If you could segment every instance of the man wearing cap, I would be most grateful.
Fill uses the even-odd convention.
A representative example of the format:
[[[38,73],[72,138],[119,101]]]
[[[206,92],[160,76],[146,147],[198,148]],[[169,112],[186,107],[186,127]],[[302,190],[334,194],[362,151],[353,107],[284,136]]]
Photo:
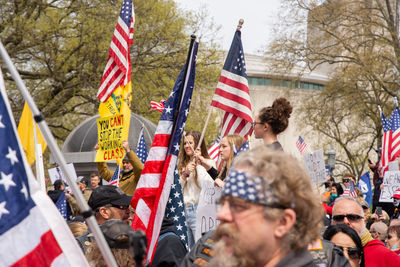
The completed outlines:
[[[92,190],[88,188],[89,181],[86,177],[80,176],[77,181],[78,186],[81,191],[86,202],[88,202],[92,192]],[[82,215],[80,209],[79,205],[78,205],[76,200],[72,192],[70,193],[72,194],[66,194],[66,196],[69,202],[72,207],[73,211],[73,215],[74,217]]]
[[[93,191],[89,199],[88,204],[93,211],[97,222],[100,225],[109,220],[114,219],[123,221],[127,223],[129,218],[130,212],[129,208],[132,197],[125,194],[120,188],[110,185],[103,185],[105,186],[100,186]],[[87,232],[81,236],[77,238],[79,244],[85,253],[89,245],[90,246],[94,239],[93,234]]]
[[[371,266],[382,267],[400,266],[400,257],[393,252],[386,248],[384,244],[379,240],[373,239],[365,224],[363,208],[357,200],[348,196],[343,196],[335,200],[335,204],[332,211],[332,224],[346,224],[355,230],[356,230],[361,239],[364,250],[365,266],[367,267]]]
[[[132,196],[134,193],[141,173],[143,169],[143,164],[134,152],[130,149],[128,141],[125,140],[121,143],[126,152],[126,156],[124,158],[122,162],[123,164],[122,169],[119,176],[119,187],[128,195]],[[97,165],[100,176],[107,181],[110,181],[114,173],[114,172],[110,170],[105,162],[98,162]],[[96,143],[95,150],[97,151],[99,147]]]
[[[394,193],[392,197],[393,199],[393,203],[395,208],[394,213],[391,218],[392,219],[400,219],[400,188],[399,187]]]
[[[271,151],[263,145],[252,150],[243,152],[237,156],[225,181],[225,185],[222,191],[217,219],[221,222],[214,235],[214,249],[209,266],[274,266],[278,267],[287,266],[316,266],[311,255],[307,250],[308,244],[319,236],[322,229],[323,210],[316,194],[312,194],[312,188],[308,174],[297,160],[291,156],[279,151]]]

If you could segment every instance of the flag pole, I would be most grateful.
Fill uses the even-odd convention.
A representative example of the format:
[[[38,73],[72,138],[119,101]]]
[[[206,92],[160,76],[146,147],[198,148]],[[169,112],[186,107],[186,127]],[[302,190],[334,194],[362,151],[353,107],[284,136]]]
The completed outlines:
[[[108,266],[117,266],[116,262],[110,249],[93,215],[93,211],[90,209],[76,183],[73,179],[73,175],[66,162],[47,124],[44,119],[44,117],[36,105],[33,99],[22,80],[18,72],[14,66],[2,42],[0,40],[0,55],[7,67],[17,85],[17,86],[28,105],[34,116],[35,121],[38,125],[45,140],[48,145],[51,152],[54,156],[57,163],[61,168],[64,173],[69,184],[76,198],[77,203],[82,211],[82,215],[86,220],[90,229],[93,234],[101,252]]]
[[[209,107],[209,111],[206,119],[205,124],[202,131],[197,148],[200,148],[202,141],[203,141],[206,129],[208,127],[209,119],[210,119],[213,108],[213,106],[212,105],[210,109]],[[238,30],[240,31],[244,22],[244,20],[242,19],[240,19],[238,24],[237,29]]]

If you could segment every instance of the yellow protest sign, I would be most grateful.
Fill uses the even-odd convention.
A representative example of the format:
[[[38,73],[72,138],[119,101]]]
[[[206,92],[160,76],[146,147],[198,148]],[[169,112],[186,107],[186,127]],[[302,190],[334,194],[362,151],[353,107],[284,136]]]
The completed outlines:
[[[96,155],[95,162],[101,162],[115,160],[119,161],[123,158],[125,154],[125,150],[122,146],[122,141],[127,139],[127,135],[124,129],[126,126],[126,120],[124,114],[118,113],[117,115],[97,119],[98,135],[98,142],[99,148]]]

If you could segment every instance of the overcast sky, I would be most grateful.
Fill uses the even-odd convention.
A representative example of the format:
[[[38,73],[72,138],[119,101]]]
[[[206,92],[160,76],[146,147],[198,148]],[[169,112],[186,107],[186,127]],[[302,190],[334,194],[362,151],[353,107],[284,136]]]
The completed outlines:
[[[250,53],[254,54],[264,45],[270,40],[270,31],[275,21],[280,4],[280,0],[248,0],[244,1],[234,0],[175,0],[181,8],[188,10],[197,10],[201,5],[206,5],[210,14],[214,19],[215,23],[222,26],[220,31],[221,35],[220,38],[222,47],[226,50],[228,50],[232,41],[236,27],[240,18],[244,18],[244,22],[242,30],[242,42],[245,53]]]

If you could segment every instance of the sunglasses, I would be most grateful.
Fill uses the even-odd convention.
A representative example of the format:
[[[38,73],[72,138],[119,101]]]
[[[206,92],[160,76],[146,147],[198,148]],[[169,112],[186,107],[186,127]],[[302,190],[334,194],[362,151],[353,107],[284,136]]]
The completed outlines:
[[[350,179],[343,179],[343,183],[347,183],[350,182]]]
[[[393,237],[393,236],[389,234],[387,236],[388,241],[389,240]]]
[[[362,252],[356,247],[344,247],[335,245],[335,247],[342,251],[342,252],[347,251],[347,253],[350,259],[357,260],[359,260],[361,258]]]
[[[348,214],[344,215],[335,215],[333,216],[333,220],[337,222],[341,222],[345,220],[343,219],[346,218],[351,222],[355,222],[363,218],[362,216],[355,214]]]

